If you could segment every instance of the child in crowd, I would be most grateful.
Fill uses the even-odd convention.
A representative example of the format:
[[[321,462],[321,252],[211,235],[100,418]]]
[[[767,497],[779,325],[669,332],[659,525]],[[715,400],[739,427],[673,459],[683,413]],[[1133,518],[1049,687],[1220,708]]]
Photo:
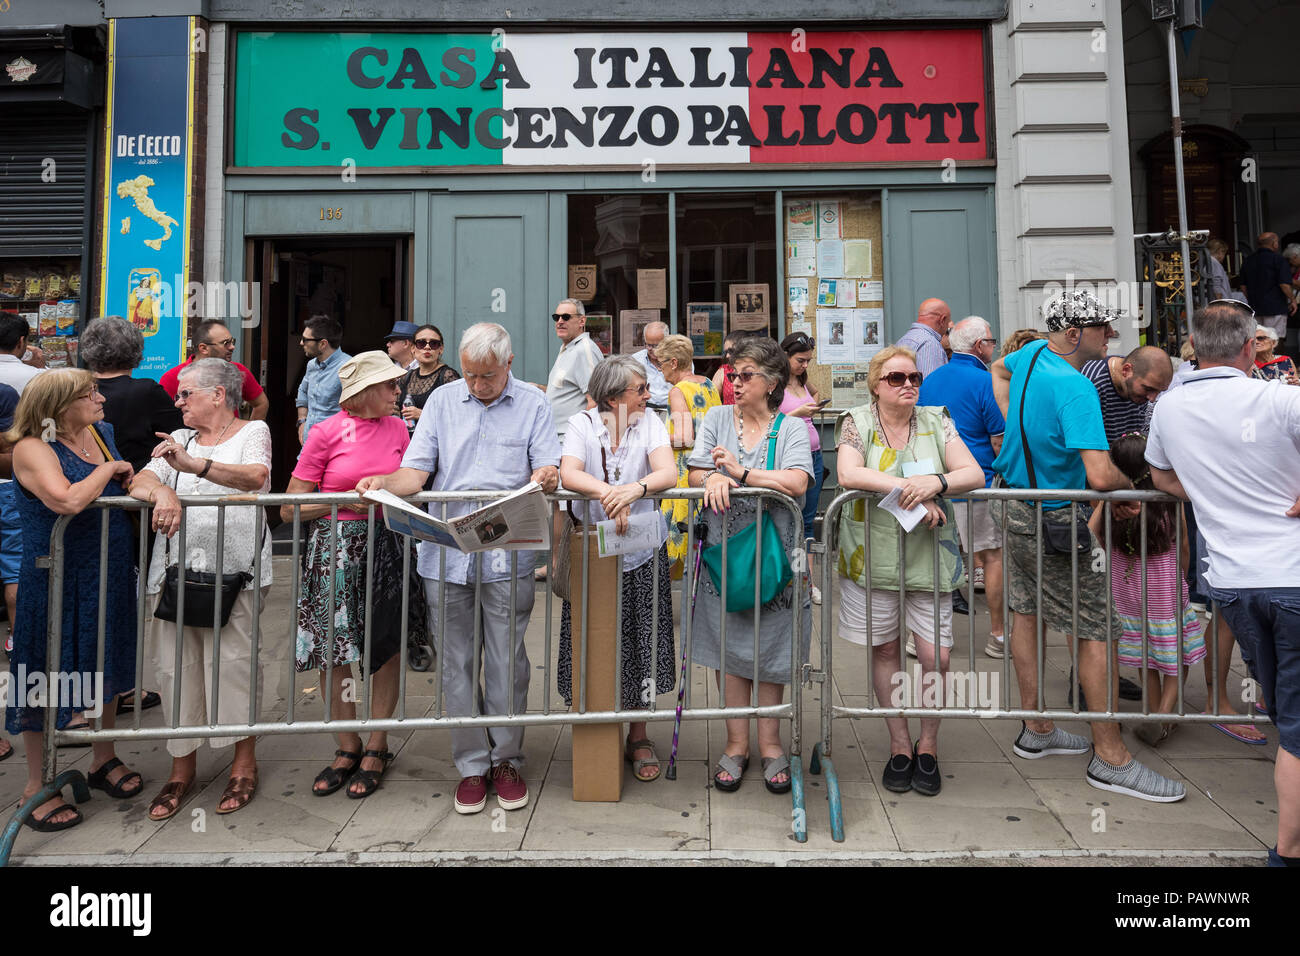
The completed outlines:
[[[1188,603],[1187,585],[1179,569],[1186,566],[1189,542],[1182,510],[1175,502],[1146,504],[1146,589],[1147,631],[1146,674],[1150,712],[1172,713],[1176,710],[1178,685],[1186,677],[1186,667],[1204,659],[1206,649],[1199,619]],[[1111,585],[1114,604],[1124,631],[1118,645],[1118,664],[1143,667],[1143,621],[1140,517],[1111,521]],[[1146,435],[1138,431],[1121,435],[1111,446],[1111,456],[1118,469],[1132,480],[1137,490],[1154,490],[1149,467],[1145,461]],[[1135,734],[1153,747],[1166,740],[1177,725],[1168,722],[1139,724]],[[1088,524],[1099,541],[1105,543],[1104,510],[1096,507]],[[1183,673],[1178,670],[1178,619],[1183,621],[1182,646]],[[1179,545],[1175,549],[1176,527]]]

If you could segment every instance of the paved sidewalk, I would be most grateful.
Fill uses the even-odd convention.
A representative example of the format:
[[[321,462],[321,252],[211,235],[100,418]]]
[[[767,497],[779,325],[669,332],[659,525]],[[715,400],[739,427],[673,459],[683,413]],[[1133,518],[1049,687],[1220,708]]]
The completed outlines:
[[[1187,784],[1187,800],[1165,806],[1107,794],[1085,784],[1086,756],[1025,761],[1011,754],[1018,721],[961,719],[946,721],[939,736],[944,788],[938,797],[890,793],[878,785],[889,744],[881,719],[836,722],[833,753],[844,805],[846,841],[831,841],[823,778],[806,775],[808,843],[792,838],[790,798],[767,794],[754,759],[740,792],[727,794],[710,787],[710,770],[726,738],[721,721],[683,723],[678,780],[639,784],[625,768],[624,797],[619,804],[573,803],[571,749],[569,727],[530,728],[525,739],[530,805],[510,814],[494,806],[469,818],[453,812],[456,774],[446,731],[391,733],[389,747],[396,755],[379,792],[364,801],[311,795],[312,778],[330,761],[336,745],[331,735],[271,736],[259,742],[260,787],[250,806],[229,817],[214,812],[228,772],[231,751],[199,751],[200,787],[174,819],[158,825],[147,819],[148,801],[165,780],[171,762],[160,740],[120,746],[119,755],[146,778],[143,797],[119,802],[96,790],[80,827],[55,835],[23,829],[13,853],[15,865],[131,863],[381,863],[586,862],[851,863],[1098,864],[1259,864],[1276,834],[1276,805],[1272,782],[1276,732],[1268,726],[1269,746],[1247,747],[1204,725],[1184,725],[1155,753],[1125,730],[1125,740],[1140,760]],[[263,620],[266,633],[267,712],[282,717],[289,676],[289,559],[276,558],[276,585]],[[866,703],[865,650],[837,640],[834,700],[854,706]],[[542,688],[544,597],[541,592],[527,640],[534,676],[529,708],[539,708],[547,692],[554,712],[565,709],[553,687]],[[1052,635],[1046,661],[1048,702],[1064,702],[1068,654],[1061,635]],[[408,672],[407,714],[424,715],[433,710],[436,672]],[[26,777],[19,741],[20,754],[0,765],[0,801],[12,808]],[[294,677],[298,717],[321,716],[317,674]],[[657,705],[666,718],[649,729],[667,766],[675,695],[663,695]],[[804,765],[818,736],[819,687],[805,692]],[[988,618],[976,614],[976,669],[1001,677],[1002,663],[983,656]],[[968,667],[967,619],[957,615],[953,668]],[[717,700],[710,674],[692,667],[694,702]],[[1204,689],[1198,664],[1186,689],[1188,711],[1204,705]],[[88,770],[90,750],[63,749],[59,766]],[[559,641],[559,601],[553,604],[552,654]],[[1245,673],[1238,659],[1228,686],[1237,687]],[[157,709],[145,715],[148,725],[162,725]],[[820,612],[814,627],[814,660],[820,634]]]

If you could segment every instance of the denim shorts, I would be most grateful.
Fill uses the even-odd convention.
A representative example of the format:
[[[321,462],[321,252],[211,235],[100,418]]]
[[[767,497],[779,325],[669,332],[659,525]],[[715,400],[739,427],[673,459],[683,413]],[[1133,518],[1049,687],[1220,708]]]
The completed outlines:
[[[11,482],[0,483],[0,582],[7,584],[16,584],[18,580],[23,550],[20,519],[14,498],[16,486]]]
[[[1300,587],[1283,588],[1220,589],[1211,587],[1208,594],[1219,607],[1233,631],[1250,672],[1261,687],[1260,702],[1264,704],[1280,735],[1280,747],[1300,759]]]

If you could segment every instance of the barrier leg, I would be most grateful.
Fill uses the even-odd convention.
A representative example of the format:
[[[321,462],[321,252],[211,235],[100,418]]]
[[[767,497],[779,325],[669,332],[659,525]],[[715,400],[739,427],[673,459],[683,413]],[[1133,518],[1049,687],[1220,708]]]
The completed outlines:
[[[818,741],[814,746],[810,758],[808,770],[810,774],[817,775],[821,774],[821,758],[822,742]]]
[[[792,809],[792,831],[797,842],[806,843],[808,839],[802,759],[799,754],[791,753],[789,757],[791,783]]]
[[[71,784],[75,805],[91,800],[91,793],[86,779],[80,770],[70,769],[60,773],[51,784],[45,786],[14,812],[0,837],[0,868],[7,866],[12,848],[23,823],[31,817],[37,807],[59,795],[63,788]]]
[[[838,782],[838,778],[831,759],[828,757],[824,759],[824,768],[832,841],[839,843],[845,842],[845,829],[841,794]]]

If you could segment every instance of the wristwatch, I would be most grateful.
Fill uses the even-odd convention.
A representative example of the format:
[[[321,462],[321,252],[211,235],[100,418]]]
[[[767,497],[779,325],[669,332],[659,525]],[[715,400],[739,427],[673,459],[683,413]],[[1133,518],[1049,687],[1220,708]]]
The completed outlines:
[[[741,477],[739,480],[739,484],[742,486],[746,486],[748,476],[750,472],[750,468],[746,468],[743,472]]]
[[[945,476],[942,474],[937,474],[936,477],[938,477],[941,483],[940,493],[939,491],[935,497],[944,495],[948,490],[949,486]]]
[[[644,480],[638,480],[638,484],[642,487],[642,499],[648,494],[648,486]]]

